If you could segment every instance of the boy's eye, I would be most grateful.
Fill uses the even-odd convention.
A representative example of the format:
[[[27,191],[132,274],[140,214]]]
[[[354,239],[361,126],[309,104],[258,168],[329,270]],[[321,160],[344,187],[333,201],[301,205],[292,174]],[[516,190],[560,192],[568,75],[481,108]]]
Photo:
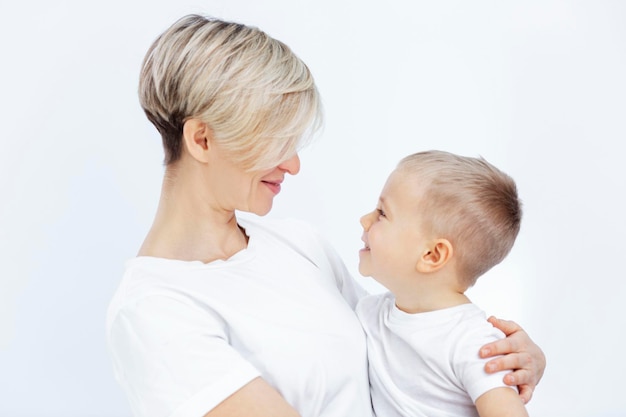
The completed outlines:
[[[383,210],[381,209],[376,209],[378,214],[380,217],[384,217],[386,216]]]

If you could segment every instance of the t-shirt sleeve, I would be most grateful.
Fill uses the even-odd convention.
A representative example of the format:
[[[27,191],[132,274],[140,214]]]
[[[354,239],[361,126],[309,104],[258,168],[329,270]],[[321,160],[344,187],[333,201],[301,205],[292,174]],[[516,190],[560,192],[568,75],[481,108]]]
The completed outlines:
[[[291,247],[299,252],[304,257],[308,259],[325,273],[332,285],[336,286],[351,308],[355,309],[359,299],[367,295],[367,291],[363,289],[351,275],[334,247],[315,229],[309,224],[303,221],[289,218],[280,220],[268,221],[263,222],[264,227],[289,243]]]
[[[457,357],[452,361],[455,365],[455,373],[463,385],[464,390],[468,393],[474,403],[483,394],[492,389],[502,387],[509,387],[503,382],[503,378],[509,371],[503,371],[492,374],[488,374],[484,369],[485,364],[492,358],[485,359],[479,357],[478,351],[485,344],[504,338],[504,334],[485,321],[484,325],[477,326],[471,332],[467,333],[463,340],[458,343],[455,355]],[[514,386],[509,388],[516,389]]]
[[[327,240],[318,235],[318,238],[323,248],[325,256],[328,261],[328,266],[332,275],[334,276],[337,286],[344,298],[346,300],[353,310],[355,311],[358,301],[362,298],[368,295],[367,291],[357,283],[357,282],[348,271],[343,261],[337,252]]]
[[[140,417],[201,417],[225,399],[259,375],[259,371],[237,353],[229,344],[226,324],[218,315],[194,304],[186,298],[167,295],[151,295],[123,306],[114,317],[109,330],[109,345],[117,378],[126,392],[135,416]]]

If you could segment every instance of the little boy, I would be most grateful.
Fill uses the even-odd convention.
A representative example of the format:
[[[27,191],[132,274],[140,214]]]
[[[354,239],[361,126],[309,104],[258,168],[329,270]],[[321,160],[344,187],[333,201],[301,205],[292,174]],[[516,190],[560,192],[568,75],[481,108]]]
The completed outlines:
[[[381,417],[412,416],[478,416],[482,417],[527,416],[526,410],[516,391],[502,382],[503,373],[489,375],[484,370],[485,360],[479,358],[477,353],[482,345],[505,336],[487,322],[485,314],[463,294],[484,273],[503,259],[511,249],[520,227],[521,207],[514,180],[482,159],[463,157],[440,151],[429,151],[411,155],[403,159],[389,177],[383,189],[376,209],[361,218],[365,246],[360,252],[359,272],[372,277],[391,291],[362,299],[356,309],[367,336],[372,401],[376,414]]]

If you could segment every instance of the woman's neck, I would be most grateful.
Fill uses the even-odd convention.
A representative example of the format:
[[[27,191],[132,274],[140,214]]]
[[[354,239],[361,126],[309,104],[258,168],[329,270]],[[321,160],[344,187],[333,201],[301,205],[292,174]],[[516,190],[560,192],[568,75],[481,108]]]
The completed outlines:
[[[247,247],[247,237],[238,224],[234,211],[219,209],[206,185],[193,180],[195,177],[168,167],[164,177],[160,199],[155,219],[139,251],[138,256],[149,256],[190,261],[201,261],[206,263],[220,259],[227,259],[236,253]]]

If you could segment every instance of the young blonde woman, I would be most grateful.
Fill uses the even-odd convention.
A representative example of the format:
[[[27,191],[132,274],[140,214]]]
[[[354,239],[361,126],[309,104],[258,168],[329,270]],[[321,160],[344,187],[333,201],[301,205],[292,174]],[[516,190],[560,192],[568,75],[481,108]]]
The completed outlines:
[[[297,152],[321,120],[319,96],[309,69],[283,44],[255,28],[195,15],[183,17],[158,37],[146,55],[141,74],[139,91],[142,107],[163,138],[166,165],[160,202],[153,224],[136,258],[128,261],[123,279],[108,309],[107,336],[116,374],[136,417],[203,417],[371,416],[365,337],[353,309],[365,292],[352,280],[335,251],[307,225],[296,221],[272,221],[255,216],[236,215],[236,211],[262,216],[268,213],[286,175],[296,175],[301,167]],[[522,396],[528,400],[545,367],[544,354],[515,323],[502,321],[499,325],[509,338],[484,347],[487,356],[506,354],[493,360],[494,370],[511,369],[507,383],[522,386]]]

